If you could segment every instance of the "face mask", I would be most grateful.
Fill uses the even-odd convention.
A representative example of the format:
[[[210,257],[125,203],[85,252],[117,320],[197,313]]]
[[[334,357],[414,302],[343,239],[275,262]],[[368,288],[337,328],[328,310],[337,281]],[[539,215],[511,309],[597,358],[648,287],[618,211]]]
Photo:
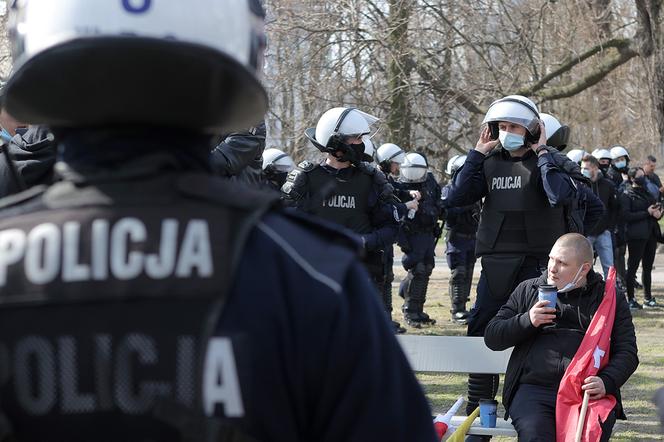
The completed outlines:
[[[622,160],[615,163],[614,164],[615,168],[618,169],[622,169],[626,167],[627,165],[627,164],[626,160]]]
[[[574,277],[571,282],[565,285],[562,289],[558,290],[558,293],[565,293],[575,289],[579,281],[577,279],[581,273],[583,266],[581,266]]]
[[[0,132],[0,137],[3,141],[8,142],[10,142],[12,139],[13,138],[6,129],[2,128],[2,129]]]
[[[645,176],[640,176],[642,177],[637,177],[633,178],[633,182],[636,184],[641,187],[645,187],[646,185],[646,180]]]
[[[588,169],[582,169],[581,171],[583,175],[587,178],[592,179],[592,172]]]
[[[606,173],[608,170],[610,165],[606,164],[608,165],[601,165],[600,163],[599,168],[602,172],[606,174]]]
[[[499,139],[502,146],[508,151],[512,151],[516,150],[520,148],[524,145],[525,140],[523,136],[504,131],[499,131]]]

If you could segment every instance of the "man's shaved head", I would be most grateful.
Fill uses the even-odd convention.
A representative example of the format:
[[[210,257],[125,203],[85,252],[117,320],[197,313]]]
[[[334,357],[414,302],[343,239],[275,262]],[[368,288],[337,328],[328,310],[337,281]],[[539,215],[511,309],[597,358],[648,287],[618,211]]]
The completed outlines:
[[[581,234],[575,233],[568,233],[559,238],[554,245],[554,248],[558,247],[560,248],[573,249],[575,256],[575,258],[579,264],[588,263],[592,264],[593,258],[593,249],[589,240]]]

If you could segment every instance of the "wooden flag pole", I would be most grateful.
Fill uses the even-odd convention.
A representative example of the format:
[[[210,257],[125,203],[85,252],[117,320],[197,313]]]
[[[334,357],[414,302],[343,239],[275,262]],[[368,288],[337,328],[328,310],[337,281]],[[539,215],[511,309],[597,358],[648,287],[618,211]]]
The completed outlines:
[[[585,420],[587,412],[589,401],[589,394],[586,390],[584,393],[583,401],[579,416],[577,428],[576,433],[575,442],[581,442],[583,431],[585,424]]]

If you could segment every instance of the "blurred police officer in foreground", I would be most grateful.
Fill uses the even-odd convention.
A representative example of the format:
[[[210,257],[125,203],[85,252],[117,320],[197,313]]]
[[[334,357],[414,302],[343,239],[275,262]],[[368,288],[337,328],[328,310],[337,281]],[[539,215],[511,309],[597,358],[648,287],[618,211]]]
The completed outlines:
[[[327,155],[320,165],[304,160],[289,175],[282,189],[285,200],[302,211],[310,213],[349,229],[360,236],[366,256],[365,263],[372,279],[379,292],[383,294],[387,278],[386,263],[389,248],[393,246],[397,232],[398,214],[393,204],[394,198],[393,187],[388,183],[384,174],[374,166],[364,161],[367,138],[378,118],[351,107],[338,107],[326,111],[320,118],[315,128],[306,129],[305,135],[314,146]]]
[[[452,320],[461,324],[466,324],[468,316],[466,304],[469,300],[475,262],[475,243],[481,205],[479,201],[468,205],[459,207],[449,206],[447,197],[452,187],[453,178],[463,165],[466,159],[466,155],[455,155],[448,162],[445,172],[450,178],[450,182],[442,188],[441,196],[445,225],[446,255],[448,266],[451,270],[449,281],[449,294],[451,301],[451,310]]]
[[[468,336],[482,336],[486,325],[508,298],[515,286],[523,280],[539,276],[546,267],[548,260],[548,253],[557,238],[567,231],[564,206],[569,205],[575,196],[575,189],[568,175],[556,165],[553,152],[547,147],[547,135],[535,104],[525,96],[509,96],[493,102],[484,119],[485,126],[474,150],[469,151],[464,165],[459,171],[447,196],[448,204],[452,206],[465,206],[485,198],[477,234],[476,255],[482,257],[482,271],[477,290],[477,299],[468,319]],[[498,375],[469,375],[469,412],[476,407],[479,399],[494,397],[498,386]]]
[[[87,0],[34,0],[13,4],[15,69],[5,91],[6,108],[21,121],[52,125],[60,142],[57,172],[63,180],[49,188],[35,188],[1,203],[0,228],[0,435],[22,441],[248,441],[435,440],[426,400],[394,338],[363,268],[357,263],[351,240],[333,229],[270,208],[275,198],[214,177],[209,159],[213,134],[249,126],[267,110],[266,94],[256,77],[263,45],[263,11],[257,2],[242,0],[194,0],[186,2],[91,2]],[[378,424],[389,415],[390,425]]]

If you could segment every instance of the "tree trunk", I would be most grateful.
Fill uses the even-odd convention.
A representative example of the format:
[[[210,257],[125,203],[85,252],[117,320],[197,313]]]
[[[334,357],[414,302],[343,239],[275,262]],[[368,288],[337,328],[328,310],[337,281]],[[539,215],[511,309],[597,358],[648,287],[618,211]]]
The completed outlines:
[[[409,60],[408,27],[412,7],[411,0],[390,0],[389,29],[388,43],[390,50],[390,59],[388,71],[389,78],[388,85],[390,93],[389,98],[390,105],[388,114],[387,123],[390,137],[389,141],[406,148],[411,144],[411,103],[409,97],[411,67]]]

